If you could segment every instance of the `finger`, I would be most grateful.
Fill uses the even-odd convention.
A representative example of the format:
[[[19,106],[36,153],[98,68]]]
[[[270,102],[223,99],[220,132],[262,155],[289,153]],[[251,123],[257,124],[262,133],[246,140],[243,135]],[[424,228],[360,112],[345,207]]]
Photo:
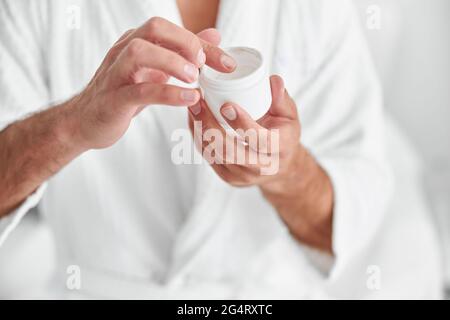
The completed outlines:
[[[225,103],[220,110],[223,117],[231,127],[235,130],[241,129],[242,130],[249,130],[249,129],[257,131],[262,130],[267,130],[260,125],[254,120],[251,117],[245,110],[238,105],[234,103]]]
[[[141,39],[133,39],[121,53],[112,67],[117,74],[117,78],[113,77],[112,81],[119,82],[116,84],[130,83],[136,72],[142,68],[147,68],[160,70],[185,82],[191,83],[197,80],[198,76],[198,68],[179,55],[167,49],[163,48]]]
[[[163,47],[179,54],[199,68],[204,64],[206,59],[200,39],[193,33],[163,18],[157,17],[153,17],[143,25],[137,29],[135,29],[127,39],[115,45],[115,52],[121,51],[134,39],[142,39]]]
[[[269,152],[268,147],[270,144],[270,132],[255,121],[250,116],[244,109],[233,103],[226,103],[221,109],[221,114],[230,126],[235,130],[237,134],[241,136],[252,150],[259,152],[267,153]]]
[[[216,164],[212,163],[211,166],[218,176],[225,182],[237,186],[238,183],[237,180],[232,174],[227,167],[223,166],[224,165]]]
[[[216,30],[212,29],[207,29],[199,34],[206,38],[203,40],[189,31],[176,25],[171,22],[159,17],[154,17],[148,21],[142,26],[132,32],[124,39],[115,45],[110,52],[110,60],[114,60],[127,45],[134,39],[143,39],[179,53],[189,61],[198,67],[202,67],[205,63],[217,71],[226,72],[232,72],[236,67],[236,63],[233,58],[226,54],[224,51],[217,47],[217,40],[220,40],[220,36]]]
[[[190,111],[188,118],[188,122],[190,130],[194,140],[195,146],[202,156],[206,156],[203,151],[206,146],[205,142],[203,140],[203,132],[197,132],[194,127],[194,121],[196,121],[192,113]],[[205,159],[219,176],[223,180],[227,183],[231,176],[229,168],[225,165],[223,161],[215,159],[209,159],[205,158]],[[201,108],[199,101],[195,106],[189,108]]]
[[[221,40],[221,36],[219,32],[216,29],[212,28],[208,28],[210,29],[206,29],[197,34],[197,35],[200,39],[209,43],[212,45],[217,46],[220,44]]]
[[[134,83],[139,84],[137,83],[142,83],[146,82],[151,83],[156,83],[163,84],[168,82],[169,76],[165,73],[159,70],[146,68],[143,68],[139,70],[134,74]]]
[[[189,31],[163,18],[157,17],[153,17],[141,27],[137,33],[137,36],[141,36],[142,38],[176,52],[183,56],[189,61],[199,67],[203,66],[206,60],[205,51],[204,53],[200,39],[196,35]]]
[[[195,104],[200,100],[201,96],[198,90],[179,87],[171,85],[163,84],[140,83],[123,87],[116,91],[114,100],[116,105],[121,108],[126,107],[132,107],[156,104],[160,104],[174,106],[186,106]]]
[[[93,79],[97,78],[100,74],[104,74],[105,70],[107,70],[112,64],[115,60],[117,56],[120,52],[117,48],[120,44],[126,41],[131,35],[134,31],[136,29],[131,29],[127,31],[115,42],[115,43],[111,49],[109,50],[101,64],[99,68],[97,69]]]
[[[108,51],[108,52],[104,60],[102,65],[110,66],[116,59],[117,57],[125,46],[127,45],[135,31],[135,29],[131,29],[127,31],[114,43],[113,47]]]
[[[227,183],[235,187],[245,187],[253,185],[253,181],[252,177],[247,175],[246,173],[242,173],[238,171],[232,169],[231,170],[229,166],[220,165],[216,164],[210,164],[213,169],[222,180]]]
[[[206,64],[210,67],[220,72],[228,73],[232,72],[236,69],[237,63],[230,55],[226,54],[223,50],[216,46],[206,41],[201,40],[202,44],[206,57]]]
[[[222,72],[232,72],[236,67],[236,61],[215,45],[218,37],[218,32],[211,29],[205,30],[201,35],[206,37],[206,40],[202,40],[197,36],[191,32],[165,19],[158,17],[154,17],[147,22],[141,27],[137,29],[127,40],[130,41],[136,38],[141,38],[176,52],[198,67],[202,66],[206,63],[211,67]],[[118,46],[123,48],[128,44],[125,42]]]
[[[235,187],[246,187],[256,185],[263,182],[269,179],[265,176],[261,175],[260,173],[256,173],[249,171],[247,167],[238,165],[227,165],[211,164],[212,167],[222,180],[231,185]]]
[[[189,111],[188,116],[188,122],[191,133],[194,140],[194,143],[197,150],[202,154],[203,147],[202,144],[203,140],[202,131],[199,132],[195,127],[195,120],[191,113]],[[192,106],[191,107],[191,108],[194,107],[200,103],[198,102]]]
[[[199,103],[189,107],[189,111],[195,121],[202,121],[202,128],[203,132],[209,129],[218,129],[221,133],[225,134],[225,130],[223,128],[217,120],[212,113],[204,100],[200,100]]]
[[[280,76],[275,75],[270,78],[271,91],[272,95],[272,103],[268,113],[273,116],[278,117],[282,117],[294,120],[298,118],[296,105],[289,95],[285,88],[284,81]]]
[[[210,164],[214,163],[222,165],[238,165],[248,173],[256,174],[259,170],[259,160],[262,156],[237,139],[236,135],[226,132],[216,119],[203,100],[201,100],[196,104],[189,108],[189,126],[193,135],[196,148]],[[208,137],[208,130],[215,129],[214,134],[220,134],[222,139],[219,141],[215,138],[211,142]],[[200,130],[194,130],[195,121],[201,124]],[[215,149],[213,155],[206,151],[211,150],[211,144],[215,144],[213,149]],[[209,131],[210,135],[213,132]]]
[[[236,63],[234,59],[225,53],[222,49],[217,48],[221,41],[221,37],[219,32],[215,28],[211,28],[202,31],[196,35],[201,39],[202,43],[207,59],[206,64],[214,69],[224,72],[230,72],[234,71],[236,67]]]
[[[200,124],[201,136],[199,137],[194,137],[196,141],[196,145],[202,155],[210,164],[212,163],[223,164],[227,162],[227,144],[230,143],[227,133],[217,120],[209,109],[205,101],[200,99],[199,103],[189,107],[189,112],[193,122]]]
[[[121,42],[126,40],[136,29],[130,29],[128,30],[118,39],[114,45],[120,44]]]

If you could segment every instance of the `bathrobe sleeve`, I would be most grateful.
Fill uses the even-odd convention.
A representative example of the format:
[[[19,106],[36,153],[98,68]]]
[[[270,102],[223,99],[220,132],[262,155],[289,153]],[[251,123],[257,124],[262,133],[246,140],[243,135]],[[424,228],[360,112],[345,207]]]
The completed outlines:
[[[392,183],[389,167],[385,160],[384,150],[382,96],[380,87],[356,12],[349,1],[315,0],[300,8],[297,1],[285,2],[280,23],[285,44],[278,47],[291,55],[295,55],[295,60],[288,56],[277,63],[291,62],[283,69],[288,90],[296,101],[302,125],[302,142],[310,151],[330,177],[334,190],[333,235],[333,249],[336,257],[329,271],[331,278],[343,268],[372,242],[385,216],[385,209],[391,193]],[[300,36],[292,31],[293,23],[297,23]]]
[[[0,0],[0,131],[4,130],[10,123],[21,119],[47,105],[49,98],[45,69],[44,52],[40,44],[45,43],[44,23],[45,5],[46,1],[38,1],[20,0],[14,1]],[[38,203],[45,189],[45,184],[33,194],[16,210],[0,220],[0,245],[5,241],[6,237],[19,222],[26,212]]]

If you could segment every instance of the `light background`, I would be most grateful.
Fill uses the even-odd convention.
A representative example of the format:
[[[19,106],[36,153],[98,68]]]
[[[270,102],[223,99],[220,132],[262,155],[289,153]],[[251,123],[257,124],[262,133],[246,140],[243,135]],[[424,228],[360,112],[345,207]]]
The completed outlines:
[[[450,127],[449,123],[450,119],[450,0],[354,0],[365,24],[368,16],[366,11],[369,5],[378,5],[381,9],[381,30],[366,30],[368,40],[384,87],[387,112],[393,116],[409,138],[418,153],[423,160],[423,179],[424,191],[433,209],[436,221],[440,227],[443,251],[447,256],[447,280],[450,285]],[[20,297],[24,292],[28,294],[48,279],[53,262],[51,237],[47,228],[31,214],[13,234],[0,253],[0,298]]]
[[[423,180],[424,190],[433,210],[435,220],[440,230],[445,263],[447,285],[450,286],[450,124],[450,0],[353,0],[361,14],[363,24],[367,18],[367,9],[369,5],[378,5],[382,11],[381,30],[370,30],[366,28],[366,32],[384,89],[386,111],[394,117],[405,133],[423,161]]]

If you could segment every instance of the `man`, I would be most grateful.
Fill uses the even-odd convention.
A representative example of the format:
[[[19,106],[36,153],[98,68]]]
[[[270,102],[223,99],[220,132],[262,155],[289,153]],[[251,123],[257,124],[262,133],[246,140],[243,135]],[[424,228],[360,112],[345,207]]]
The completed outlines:
[[[167,1],[3,1],[1,5],[1,54],[0,213],[5,237],[27,210],[36,205],[52,226],[58,248],[58,267],[54,288],[64,290],[67,266],[80,266],[82,281],[81,296],[158,298],[167,297],[294,297],[359,296],[357,289],[340,285],[339,274],[354,270],[358,278],[368,265],[355,267],[354,263],[372,245],[381,223],[389,195],[390,181],[383,154],[381,99],[378,84],[351,7],[347,2],[321,1]],[[280,74],[270,78],[272,102],[268,113],[262,119],[251,119],[245,112],[245,107],[228,103],[220,109],[232,129],[279,130],[279,167],[277,174],[261,176],[258,164],[175,165],[171,160],[171,134],[177,129],[191,127],[199,120],[205,129],[222,129],[195,88],[200,68],[205,64],[221,72],[233,72],[237,63],[219,47],[242,45],[258,48],[270,62],[272,74]],[[330,286],[325,280],[328,276],[338,280]],[[262,151],[246,148],[246,153]]]

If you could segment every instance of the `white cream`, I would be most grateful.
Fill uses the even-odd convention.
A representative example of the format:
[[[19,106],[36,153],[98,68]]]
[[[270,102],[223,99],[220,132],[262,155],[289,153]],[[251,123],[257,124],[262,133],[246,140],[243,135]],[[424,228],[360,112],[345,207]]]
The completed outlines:
[[[200,75],[199,82],[204,97],[210,109],[221,124],[228,128],[227,122],[221,116],[220,109],[225,103],[230,102],[236,103],[247,111],[253,119],[257,120],[263,116],[269,109],[271,102],[270,86],[268,73],[265,62],[261,53],[254,49],[243,47],[232,47],[224,50],[237,61],[237,65],[236,70],[231,73],[224,73],[218,72],[206,66],[202,68]]]

